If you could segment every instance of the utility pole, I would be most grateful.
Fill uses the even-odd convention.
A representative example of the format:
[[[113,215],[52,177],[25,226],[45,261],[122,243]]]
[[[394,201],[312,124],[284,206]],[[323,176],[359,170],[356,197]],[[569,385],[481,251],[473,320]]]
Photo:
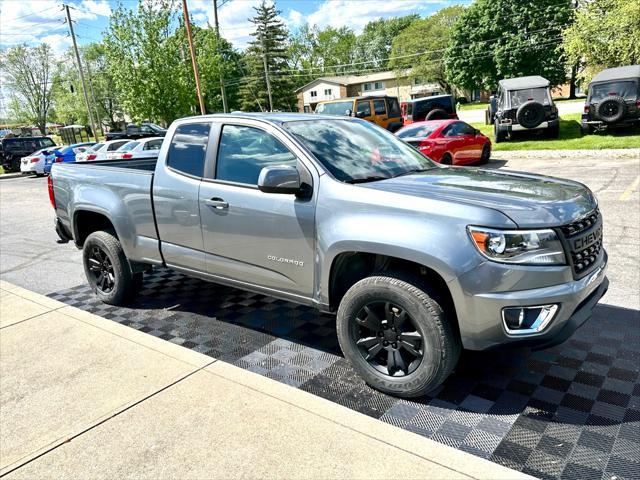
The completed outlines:
[[[183,14],[186,28],[192,63],[196,86],[196,90],[198,98],[201,114],[204,115],[205,113],[205,107],[202,95],[199,76],[198,67],[197,65],[195,51],[193,43],[191,28],[188,11],[186,0],[182,0],[183,10]]]
[[[265,41],[266,29],[263,33],[262,43],[263,49],[263,60],[265,76],[267,90],[269,103],[269,111],[272,112],[273,108],[271,88],[269,74],[268,70],[267,55],[266,45]]]
[[[92,81],[92,76],[89,62],[86,63],[87,70],[91,96],[94,108],[95,115],[95,119],[102,135],[104,136],[104,132],[98,111],[98,109]]]
[[[221,67],[223,62],[220,62],[219,69],[219,78],[223,105],[223,109],[224,113],[228,113],[228,110],[226,94],[224,82]],[[217,0],[213,0],[214,8],[214,17],[216,36],[216,45],[219,55],[220,53],[220,37],[218,16],[217,5]],[[222,58],[222,55],[219,56]]]
[[[71,18],[69,6],[65,4],[64,7],[66,12],[67,22],[69,26],[70,33],[77,61],[80,76],[83,89],[84,98],[87,110],[89,120],[91,125],[94,138],[97,143],[99,141],[89,102],[83,70],[81,60],[78,49],[75,34],[73,28],[73,24]]]

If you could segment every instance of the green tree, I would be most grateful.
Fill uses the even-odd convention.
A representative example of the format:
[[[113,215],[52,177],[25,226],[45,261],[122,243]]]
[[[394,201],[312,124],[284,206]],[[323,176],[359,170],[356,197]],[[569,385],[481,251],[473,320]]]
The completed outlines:
[[[35,47],[30,47],[22,45],[8,49],[0,58],[0,70],[4,71],[5,79],[4,86],[10,93],[10,111],[21,119],[27,119],[38,127],[42,133],[46,133],[46,125],[50,112],[52,96],[52,79],[54,72],[51,47],[44,43]]]
[[[593,75],[604,68],[636,64],[640,64],[640,2],[631,0],[592,0],[588,2],[580,2],[575,17],[575,22],[564,30],[564,49],[570,62],[574,64],[579,64],[585,67],[580,77],[588,82]]]
[[[57,122],[68,125],[75,124],[88,125],[88,117],[85,103],[83,98],[82,87],[76,63],[75,53],[70,48],[57,63],[57,67],[53,78],[52,97],[53,112],[52,117]]]
[[[288,68],[289,53],[288,46],[288,32],[284,24],[278,17],[279,13],[273,4],[269,5],[263,1],[258,7],[254,7],[256,15],[249,21],[255,25],[255,31],[251,34],[254,38],[249,44],[245,54],[248,77],[240,89],[242,110],[294,110],[295,102],[293,94],[293,86]],[[270,85],[271,96],[269,96],[268,85]]]
[[[571,0],[477,0],[461,14],[452,31],[449,45],[444,56],[445,72],[449,83],[470,90],[481,88],[492,90],[496,88],[498,80],[504,78],[532,75],[543,75],[554,86],[566,81],[567,69],[560,41],[562,31],[572,19]]]
[[[435,14],[423,19],[417,19],[395,37],[392,44],[390,67],[396,70],[409,70],[412,76],[420,77],[427,81],[437,83],[446,91],[452,91],[446,77],[442,60],[443,53],[447,46],[452,29],[458,18],[465,9],[460,6],[453,6],[442,9]]]
[[[321,30],[315,26],[311,27],[305,23],[297,32],[290,37],[289,48],[290,72],[298,72],[294,78],[295,87],[305,84],[321,75],[338,75],[350,72],[354,68],[346,64],[353,62],[356,37],[352,30],[347,27],[336,28],[330,27]]]
[[[407,16],[384,19],[380,19],[367,23],[364,28],[362,33],[357,37],[355,49],[355,57],[369,63],[364,64],[360,64],[356,67],[351,67],[358,70],[376,68],[386,68],[392,47],[393,40],[398,35],[413,22],[421,17],[417,14],[407,15]]]
[[[81,48],[83,60],[83,65],[86,69],[87,82],[90,80],[93,90],[91,97],[92,103],[95,101],[95,109],[98,113],[98,122],[102,125],[112,128],[117,128],[117,122],[124,119],[122,109],[116,92],[115,83],[112,72],[109,67],[107,56],[107,49],[103,43],[92,43]],[[77,88],[81,88],[81,84],[76,82]]]
[[[111,73],[115,90],[124,111],[136,121],[147,119],[166,124],[181,116],[195,112],[196,98],[195,89],[190,88],[191,82],[189,71],[185,67],[189,54],[181,49],[174,36],[175,10],[173,0],[142,0],[135,10],[128,10],[121,3],[113,13],[104,40],[107,67]]]

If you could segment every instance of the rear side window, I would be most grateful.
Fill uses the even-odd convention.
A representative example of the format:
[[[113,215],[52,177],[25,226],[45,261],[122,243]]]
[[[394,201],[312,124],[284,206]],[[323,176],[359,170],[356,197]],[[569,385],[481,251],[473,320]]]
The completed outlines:
[[[42,138],[44,139],[40,139],[40,146],[43,148],[54,146],[55,144],[51,139],[47,138]]]
[[[266,166],[286,165],[294,166],[298,163],[296,157],[278,140],[270,134],[260,129],[245,126],[225,125],[222,132],[217,160],[216,173],[216,179],[239,183],[253,185],[257,185],[260,172]]]
[[[144,149],[145,150],[159,150],[162,144],[163,139],[155,139],[157,140],[153,140],[146,142]]]
[[[203,177],[206,150],[209,137],[210,128],[210,124],[206,123],[191,123],[180,125],[176,129],[170,145],[166,161],[168,166],[180,172],[190,175],[199,177]]]
[[[391,117],[396,117],[401,115],[400,108],[398,101],[396,98],[388,98],[387,101],[388,111],[388,115]]]
[[[376,115],[382,115],[386,114],[386,109],[385,102],[382,98],[381,100],[375,100],[373,101],[374,111]]]

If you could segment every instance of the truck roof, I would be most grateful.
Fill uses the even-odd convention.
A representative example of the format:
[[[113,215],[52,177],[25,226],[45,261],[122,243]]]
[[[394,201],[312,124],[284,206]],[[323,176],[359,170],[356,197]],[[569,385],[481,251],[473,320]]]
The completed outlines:
[[[535,75],[537,76],[529,76],[505,79],[499,81],[500,86],[506,90],[519,90],[529,88],[545,88],[549,86],[549,81],[543,77]]]
[[[633,78],[640,78],[640,65],[631,65],[625,66],[612,68],[603,70],[594,76],[591,83]]]
[[[326,115],[311,113],[300,113],[278,112],[271,113],[259,112],[234,112],[225,114],[212,114],[188,117],[185,117],[179,120],[191,119],[244,118],[256,119],[275,124],[281,124],[287,122],[309,120],[307,121],[322,120],[342,120],[352,118],[346,116]]]

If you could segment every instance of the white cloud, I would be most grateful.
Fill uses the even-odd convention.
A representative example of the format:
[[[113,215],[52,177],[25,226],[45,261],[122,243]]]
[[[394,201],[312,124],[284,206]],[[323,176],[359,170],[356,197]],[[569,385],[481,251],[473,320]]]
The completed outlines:
[[[30,44],[38,43],[43,35],[66,31],[66,27],[63,23],[64,16],[59,4],[48,1],[27,0],[18,2],[0,2],[0,47],[8,47],[24,43]]]
[[[306,22],[312,25],[316,25],[321,28],[330,26],[338,28],[344,26],[352,28],[356,34],[360,33],[366,24],[376,19],[397,16],[402,16],[417,13],[421,14],[432,4],[444,4],[446,0],[405,0],[401,1],[383,0],[361,0],[357,1],[345,0],[325,0],[316,11],[307,16]]]
[[[84,0],[80,5],[81,9],[82,9],[96,15],[101,16],[109,17],[112,12],[111,8],[107,0]]]
[[[40,43],[46,43],[53,49],[53,54],[57,57],[61,56],[72,44],[70,36],[65,34],[59,34],[57,33],[44,36],[38,39]]]
[[[304,22],[304,17],[302,13],[294,9],[291,9],[288,13],[287,22],[289,26],[294,28],[297,27],[301,26]]]

